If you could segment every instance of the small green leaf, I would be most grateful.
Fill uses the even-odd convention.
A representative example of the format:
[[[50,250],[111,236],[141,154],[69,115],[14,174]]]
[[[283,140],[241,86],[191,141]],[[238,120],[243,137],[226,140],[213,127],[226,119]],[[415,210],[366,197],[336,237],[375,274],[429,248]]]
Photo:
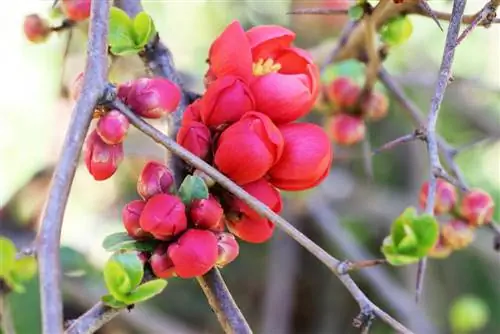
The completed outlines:
[[[184,204],[186,205],[190,204],[193,200],[198,199],[204,199],[208,198],[209,193],[206,185],[202,178],[198,177],[199,176],[188,175],[184,180],[181,185],[179,189],[179,194]]]
[[[149,15],[145,12],[141,12],[134,18],[133,22],[134,34],[136,46],[140,47],[144,47],[154,35],[156,31],[153,21]]]
[[[105,295],[101,297],[101,301],[105,304],[113,308],[123,308],[127,306],[127,304],[116,299],[111,295]]]
[[[108,290],[113,297],[119,300],[126,294],[132,290],[133,288],[130,282],[130,280],[124,268],[117,262],[111,259],[106,263],[103,271],[105,283]]]
[[[27,281],[34,277],[37,271],[37,262],[35,258],[31,256],[27,257],[23,257],[15,261],[12,271],[11,275],[13,276],[16,281]]]
[[[387,236],[384,240],[382,247],[382,252],[389,263],[396,266],[405,265],[418,262],[420,258],[411,255],[407,255],[399,254],[396,250],[393,243],[391,236]]]
[[[136,242],[136,240],[131,237],[125,232],[117,232],[106,236],[102,243],[102,246],[105,250],[110,251],[115,251],[119,249],[123,246],[128,244],[132,244]]]
[[[128,294],[124,300],[128,304],[135,304],[149,299],[162,292],[167,285],[167,281],[162,279],[156,279],[145,283],[139,286],[133,291],[129,294]]]
[[[434,245],[436,243],[439,236],[439,225],[435,217],[425,214],[418,217],[414,218],[412,226],[414,232],[418,241],[419,248],[423,254],[421,255],[425,255]]]
[[[0,277],[8,276],[14,265],[16,256],[16,247],[12,241],[4,237],[0,237]]]
[[[360,5],[355,5],[351,7],[350,7],[348,11],[348,15],[351,20],[357,20],[361,19],[364,13],[364,10],[362,6]]]
[[[108,44],[111,46],[111,52],[118,55],[122,55],[133,50],[136,46],[134,39],[134,31],[133,22],[127,14],[127,13],[120,9],[116,7],[112,7],[110,11]]]
[[[391,227],[391,235],[393,239],[395,244],[398,245],[406,235],[405,226],[411,225],[412,221],[416,215],[416,210],[413,206],[408,208],[406,208],[400,216],[396,218]]]
[[[19,293],[24,293],[26,289],[25,288],[21,281],[19,280],[14,276],[9,274],[4,277],[3,278],[3,279],[5,282],[14,292]]]
[[[144,273],[144,267],[136,252],[125,252],[121,253],[117,253],[112,256],[112,260],[120,264],[124,271],[125,271],[130,283],[130,287],[128,291],[132,290],[139,285],[143,277]]]

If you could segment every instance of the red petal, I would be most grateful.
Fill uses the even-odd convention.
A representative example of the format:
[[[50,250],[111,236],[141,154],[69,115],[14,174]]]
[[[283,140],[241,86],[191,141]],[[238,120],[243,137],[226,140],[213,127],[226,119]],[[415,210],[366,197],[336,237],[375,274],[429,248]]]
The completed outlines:
[[[283,50],[274,58],[276,62],[280,64],[281,66],[279,73],[286,74],[296,74],[305,73],[308,71],[307,68],[308,65],[313,63],[313,60],[311,56],[308,52],[304,50],[299,48],[291,47]]]
[[[256,60],[260,58],[265,59],[271,57],[278,50],[289,47],[295,38],[295,33],[283,27],[275,25],[262,25],[250,29],[245,33],[248,39],[252,50],[253,59]]]

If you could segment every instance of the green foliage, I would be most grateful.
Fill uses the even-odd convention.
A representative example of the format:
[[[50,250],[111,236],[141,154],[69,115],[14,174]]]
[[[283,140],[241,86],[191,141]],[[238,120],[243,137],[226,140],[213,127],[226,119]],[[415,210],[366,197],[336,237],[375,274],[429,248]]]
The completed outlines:
[[[129,236],[126,232],[118,232],[109,235],[105,237],[102,244],[103,248],[108,251],[112,252],[122,250],[152,251],[153,251],[159,241],[155,240],[138,241]]]
[[[353,5],[355,6],[351,6],[348,11],[348,15],[351,20],[357,20],[361,19],[364,13],[364,10],[362,5]]]
[[[17,251],[13,242],[6,238],[0,236],[0,279],[3,279],[8,286],[13,290],[20,293],[24,292],[25,290],[23,283],[30,280],[37,272],[37,263],[34,257],[25,256],[18,259],[16,257]]]
[[[404,43],[409,39],[413,32],[413,26],[411,20],[406,16],[401,16],[392,19],[387,22],[382,28],[380,32],[381,40],[386,43],[390,46],[395,46],[400,45]]]
[[[193,200],[198,199],[204,199],[208,198],[209,193],[208,188],[203,179],[197,176],[189,175],[184,179],[179,189],[179,194],[181,199],[185,205],[190,204]]]
[[[439,226],[435,218],[429,214],[418,215],[414,207],[408,208],[392,223],[390,235],[385,238],[382,247],[382,251],[388,261],[393,265],[404,265],[417,262],[429,252],[437,240],[439,232]]]
[[[135,54],[143,50],[146,45],[156,33],[156,30],[153,22],[150,16],[144,12],[140,12],[133,20],[128,16],[126,12],[116,7],[112,7],[110,12],[108,45],[110,45],[112,54],[121,55]]]
[[[107,262],[103,271],[105,283],[110,295],[102,296],[102,301],[111,307],[118,308],[123,307],[147,300],[160,293],[166,287],[167,283],[165,280],[159,279],[154,280],[141,284],[144,274],[143,264],[140,260],[136,252],[120,252],[114,254]]]
[[[454,333],[467,333],[480,330],[485,327],[489,320],[490,314],[489,308],[483,300],[474,296],[463,296],[454,301],[449,313],[449,321]]]

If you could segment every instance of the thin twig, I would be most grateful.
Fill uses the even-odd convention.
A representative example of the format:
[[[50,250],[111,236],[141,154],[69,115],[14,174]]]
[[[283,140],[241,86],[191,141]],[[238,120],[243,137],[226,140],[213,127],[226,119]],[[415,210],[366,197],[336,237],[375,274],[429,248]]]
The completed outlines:
[[[441,31],[444,31],[436,15],[432,9],[427,1],[428,0],[420,0],[418,3],[418,5],[429,17],[433,19],[433,20],[437,25]]]
[[[365,174],[370,181],[372,182],[374,179],[373,158],[371,143],[369,137],[368,131],[366,131],[365,137],[362,142],[363,164]]]
[[[112,103],[113,107],[123,113],[138,130],[149,136],[154,140],[168,149],[174,154],[178,156],[189,164],[202,171],[213,179],[224,188],[242,200],[258,213],[273,223],[294,239],[302,246],[317,258],[335,274],[359,304],[363,315],[370,311],[378,316],[395,329],[403,333],[413,333],[372,303],[348,275],[341,275],[338,270],[339,260],[333,257],[290,224],[290,223],[278,215],[268,207],[245,191],[224,175],[162,133],[140,118],[122,102],[115,99]]]
[[[422,132],[417,130],[410,134],[405,135],[388,142],[380,147],[372,151],[372,155],[375,155],[381,153],[381,152],[393,149],[399,145],[415,141],[423,138],[421,137],[422,133]]]
[[[94,108],[104,91],[107,78],[107,46],[109,1],[93,0],[90,21],[90,36],[88,44],[87,59],[82,92],[76,104],[62,150],[61,156],[55,170],[45,209],[42,216],[40,231],[38,237],[38,257],[41,294],[43,329],[44,334],[55,334],[62,333],[62,300],[60,284],[61,280],[60,255],[59,251],[61,230],[66,206],[84,139],[90,124]]]
[[[351,34],[354,30],[358,24],[358,21],[349,21],[344,27],[341,33],[337,43],[323,63],[320,68],[320,73],[323,74],[328,66],[336,59],[347,42]]]
[[[442,169],[439,156],[438,141],[436,134],[436,126],[439,114],[440,107],[449,81],[455,51],[455,47],[460,28],[461,21],[465,8],[466,0],[454,0],[452,12],[452,16],[448,30],[440,69],[434,96],[431,101],[430,110],[428,114],[426,128],[425,127],[429,160],[429,187],[425,211],[428,215],[433,215],[436,194],[437,182],[435,171]],[[423,258],[419,263],[416,288],[416,300],[418,301],[423,289],[423,280],[425,272],[427,258]]]
[[[323,8],[298,8],[300,9],[295,9],[286,13],[286,14],[290,15],[291,14],[304,14],[323,15],[334,15],[338,14],[345,15],[349,14],[347,9]]]
[[[214,268],[206,274],[200,277],[197,277],[198,282],[204,293],[212,309],[215,313],[225,333],[240,333],[242,334],[253,333],[230,293],[218,269]]]
[[[70,326],[66,329],[65,334],[91,334],[97,331],[101,327],[112,319],[120,313],[123,309],[112,308],[107,306],[100,301],[77,319],[71,322]]]

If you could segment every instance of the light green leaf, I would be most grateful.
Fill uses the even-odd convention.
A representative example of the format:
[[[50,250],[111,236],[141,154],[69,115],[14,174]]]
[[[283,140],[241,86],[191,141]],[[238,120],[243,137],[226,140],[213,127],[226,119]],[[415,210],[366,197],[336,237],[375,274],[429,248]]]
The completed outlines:
[[[111,52],[115,54],[122,54],[135,48],[136,46],[134,39],[134,30],[133,23],[129,16],[122,10],[116,7],[112,7],[110,11],[108,44],[111,46]]]
[[[116,299],[121,300],[122,297],[133,289],[126,271],[119,263],[111,259],[106,263],[103,271],[105,283],[108,290],[112,296]]]
[[[420,258],[411,255],[407,255],[399,254],[396,250],[393,243],[391,236],[389,236],[384,239],[382,247],[382,252],[389,263],[396,266],[405,265],[418,262]]]
[[[406,231],[405,226],[410,226],[413,219],[416,215],[416,209],[413,207],[407,207],[400,216],[396,218],[391,227],[391,235],[394,241],[395,245],[398,245],[406,235]]]
[[[184,180],[181,185],[179,189],[179,194],[182,200],[185,205],[189,205],[193,200],[198,199],[204,199],[208,198],[209,193],[208,188],[202,178],[198,177],[199,176],[188,175]]]
[[[149,15],[145,12],[141,12],[134,18],[133,25],[134,33],[134,37],[135,43],[137,47],[144,47],[156,33],[156,30],[153,21]]]
[[[156,279],[145,283],[139,286],[133,291],[125,297],[124,301],[128,304],[135,304],[149,299],[153,297],[162,292],[167,285],[167,281],[162,279]]]
[[[26,289],[20,280],[19,280],[14,276],[9,274],[4,277],[3,278],[3,279],[8,286],[15,292],[18,293],[24,293]]]
[[[0,277],[4,277],[8,275],[12,269],[14,265],[16,256],[16,247],[12,241],[4,237],[0,237]]]
[[[110,251],[115,251],[119,249],[120,249],[120,247],[128,244],[132,244],[136,242],[136,240],[131,237],[125,232],[117,232],[106,236],[102,243],[102,246],[105,250]]]
[[[25,281],[29,280],[33,278],[37,271],[37,262],[35,258],[31,256],[27,257],[23,257],[15,261],[12,271],[11,275],[13,276],[16,281]]]
[[[414,218],[412,228],[418,241],[419,248],[423,254],[421,255],[425,255],[434,245],[436,243],[439,236],[439,225],[437,221],[432,215],[425,214],[418,217]]]
[[[116,299],[111,295],[105,295],[101,297],[101,301],[105,304],[113,308],[123,308],[127,306],[127,304]]]
[[[122,253],[117,253],[112,256],[112,260],[120,264],[129,279],[130,287],[127,292],[132,290],[139,285],[143,277],[144,272],[143,265],[136,252],[126,252]]]

